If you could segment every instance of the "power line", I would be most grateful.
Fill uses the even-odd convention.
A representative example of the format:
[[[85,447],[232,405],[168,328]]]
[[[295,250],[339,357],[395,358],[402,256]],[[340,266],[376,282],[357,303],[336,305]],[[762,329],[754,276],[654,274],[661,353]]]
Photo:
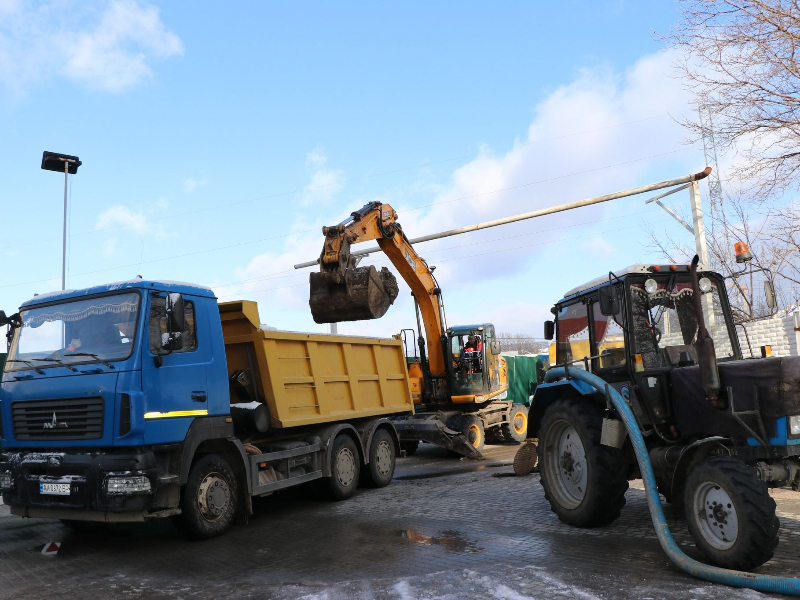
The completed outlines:
[[[491,191],[457,198],[437,203],[404,209],[404,213],[432,206],[436,206],[512,190],[575,176],[630,164],[659,157],[688,151],[693,148],[683,148],[675,150],[582,171],[567,174]],[[302,233],[306,233],[319,230],[316,228],[308,230],[242,242],[165,257],[144,261],[78,273],[71,275],[74,277],[105,272],[147,264],[151,264],[239,247],[262,242],[285,238]],[[18,283],[2,285],[0,289],[50,281],[56,277],[47,278]]]
[[[576,236],[569,238],[561,238],[510,248],[502,249],[481,253],[462,256],[437,261],[439,264],[500,253],[507,252],[539,246],[548,245],[569,241],[584,239],[586,236]],[[219,296],[220,299],[224,298],[239,297],[245,294],[254,294],[284,289],[288,289],[308,285],[308,281],[303,283],[262,289],[260,290],[252,290],[224,296]],[[626,227],[598,232],[596,233],[612,233],[638,227],[640,225],[632,225]],[[389,261],[387,259],[383,259],[373,262],[377,263]],[[653,222],[669,222],[668,218]],[[455,246],[446,249],[453,249],[461,246]]]
[[[281,192],[240,201],[220,204],[188,211],[185,211],[147,220],[149,223],[153,223],[193,214],[266,200],[298,194],[303,192],[304,188],[285,192]],[[601,127],[518,143],[503,151],[507,152],[516,148],[582,135],[672,116],[666,113]],[[361,181],[371,178],[428,167],[464,159],[480,157],[482,153],[473,153],[432,162],[421,163],[416,165],[357,177],[347,180],[351,182]],[[103,231],[113,231],[127,228],[123,225],[91,229],[71,235],[78,236],[87,235]],[[0,246],[1,249],[21,247],[59,239],[54,237],[7,246]],[[315,189],[320,189],[337,185],[333,183],[319,186]],[[406,211],[419,209],[431,205],[425,205],[420,207],[406,209]]]

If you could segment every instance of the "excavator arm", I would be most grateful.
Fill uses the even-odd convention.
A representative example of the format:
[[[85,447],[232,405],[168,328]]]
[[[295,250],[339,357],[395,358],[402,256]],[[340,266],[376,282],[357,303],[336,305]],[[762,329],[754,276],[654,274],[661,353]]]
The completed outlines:
[[[354,212],[344,222],[332,227],[324,227],[325,242],[319,259],[320,271],[310,274],[310,308],[315,322],[324,323],[381,318],[399,293],[397,283],[391,272],[384,267],[379,271],[373,266],[357,267],[358,258],[351,255],[350,249],[353,244],[375,240],[410,288],[419,308],[426,336],[430,374],[435,378],[444,378],[446,370],[443,337],[444,333],[441,291],[436,284],[431,269],[410,244],[397,220],[397,214],[390,205],[374,201]]]

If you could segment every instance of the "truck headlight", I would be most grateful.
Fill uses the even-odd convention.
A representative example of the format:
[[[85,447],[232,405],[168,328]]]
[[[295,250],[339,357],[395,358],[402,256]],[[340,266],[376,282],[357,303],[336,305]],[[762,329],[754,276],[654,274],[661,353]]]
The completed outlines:
[[[793,436],[800,436],[800,415],[791,416],[788,420],[789,428],[789,434]]]
[[[151,486],[150,481],[147,477],[141,476],[109,476],[105,482],[105,492],[109,495],[116,495],[142,493],[146,493],[151,491]]]
[[[2,473],[0,476],[0,490],[10,490],[12,486],[12,478],[10,474],[6,473]]]

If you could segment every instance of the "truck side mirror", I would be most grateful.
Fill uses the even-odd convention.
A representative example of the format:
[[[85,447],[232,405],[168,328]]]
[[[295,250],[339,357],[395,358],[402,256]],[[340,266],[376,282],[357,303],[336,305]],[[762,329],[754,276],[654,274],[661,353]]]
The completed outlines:
[[[169,333],[163,333],[161,340],[161,348],[170,352],[177,350],[181,350],[183,346],[183,342],[182,333],[179,331]]]
[[[544,322],[544,338],[547,340],[551,340],[554,338],[555,328],[555,324],[553,320],[548,320]]]
[[[499,341],[492,341],[490,345],[490,350],[493,355],[500,355],[501,351],[501,345]]]
[[[599,289],[599,296],[600,308],[602,316],[614,316],[620,312],[619,300],[619,296],[616,288],[609,286]]]
[[[180,293],[170,293],[167,297],[166,310],[170,332],[182,332],[185,328],[185,322],[184,299]]]
[[[773,282],[769,280],[764,280],[764,287],[766,299],[766,303],[771,310],[775,309],[777,305],[777,300],[775,288]]]

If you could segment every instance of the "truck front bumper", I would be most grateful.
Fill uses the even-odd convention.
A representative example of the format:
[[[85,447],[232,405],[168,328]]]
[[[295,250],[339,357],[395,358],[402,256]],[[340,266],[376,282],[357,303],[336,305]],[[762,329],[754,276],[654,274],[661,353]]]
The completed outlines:
[[[11,506],[12,514],[33,517],[46,517],[81,520],[130,521],[144,520],[144,516],[154,509],[159,480],[153,452],[125,452],[75,453],[45,452],[4,453],[0,460],[0,474],[10,475],[11,488],[3,490],[3,502]],[[108,482],[111,477],[139,482],[139,491],[122,493],[113,489],[109,491]]]

